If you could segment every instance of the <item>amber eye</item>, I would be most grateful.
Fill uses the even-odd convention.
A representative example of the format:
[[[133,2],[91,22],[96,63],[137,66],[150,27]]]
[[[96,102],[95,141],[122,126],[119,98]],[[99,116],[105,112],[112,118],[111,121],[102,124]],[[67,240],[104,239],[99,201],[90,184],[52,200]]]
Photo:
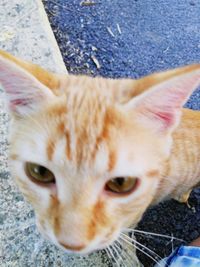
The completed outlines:
[[[110,180],[106,183],[105,190],[108,191],[119,194],[125,194],[133,192],[133,191],[136,187],[138,180],[136,177],[117,177],[115,178]]]
[[[28,177],[32,180],[36,182],[45,183],[55,183],[55,177],[53,173],[45,167],[34,163],[27,162],[25,166],[25,170]]]

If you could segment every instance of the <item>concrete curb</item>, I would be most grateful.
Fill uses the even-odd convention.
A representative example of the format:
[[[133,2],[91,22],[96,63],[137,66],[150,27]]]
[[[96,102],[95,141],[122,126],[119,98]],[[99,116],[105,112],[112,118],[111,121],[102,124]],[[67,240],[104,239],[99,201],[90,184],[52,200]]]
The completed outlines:
[[[1,27],[0,34],[0,48],[10,52],[15,55],[38,64],[50,70],[60,73],[65,73],[67,72],[58,46],[52,31],[46,14],[41,0],[35,0],[31,1],[25,0],[16,0],[11,2],[6,0],[2,0],[0,7],[0,23]]]

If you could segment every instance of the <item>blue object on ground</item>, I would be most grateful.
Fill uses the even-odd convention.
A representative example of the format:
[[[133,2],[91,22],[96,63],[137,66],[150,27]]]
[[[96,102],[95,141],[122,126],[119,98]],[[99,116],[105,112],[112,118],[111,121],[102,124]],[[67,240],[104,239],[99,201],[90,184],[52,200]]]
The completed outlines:
[[[168,257],[169,258],[164,259],[155,266],[156,267],[200,267],[200,247],[186,246],[182,246],[178,248]]]

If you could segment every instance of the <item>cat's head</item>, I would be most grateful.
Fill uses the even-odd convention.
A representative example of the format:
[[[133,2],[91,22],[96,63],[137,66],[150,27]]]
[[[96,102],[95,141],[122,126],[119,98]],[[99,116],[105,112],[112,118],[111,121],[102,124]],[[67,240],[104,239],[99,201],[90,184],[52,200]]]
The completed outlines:
[[[158,74],[157,81],[155,75],[150,78],[145,78],[138,81],[122,80],[114,81],[101,78],[66,76],[61,78],[52,74],[47,77],[42,71],[40,75],[32,70],[28,71],[7,59],[0,56],[0,81],[6,92],[12,120],[10,128],[10,164],[12,173],[25,197],[29,200],[35,211],[38,228],[45,236],[56,244],[68,250],[83,253],[103,248],[118,238],[120,232],[126,227],[137,224],[146,209],[155,197],[160,181],[159,174],[164,161],[169,157],[171,145],[171,133],[178,124],[181,114],[181,107],[197,84],[200,78],[200,67],[196,66],[187,68],[183,71],[174,72],[178,76]],[[134,89],[143,88],[151,87],[145,92],[133,98],[129,96],[134,94]],[[120,102],[120,96],[125,98]]]

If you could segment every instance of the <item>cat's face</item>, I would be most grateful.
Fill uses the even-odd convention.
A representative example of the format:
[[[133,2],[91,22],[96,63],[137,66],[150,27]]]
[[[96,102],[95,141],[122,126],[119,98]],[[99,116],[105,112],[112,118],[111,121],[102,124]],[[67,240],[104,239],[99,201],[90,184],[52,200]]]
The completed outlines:
[[[134,114],[129,115],[114,104],[111,97],[106,92],[104,87],[99,84],[99,90],[93,88],[94,82],[87,81],[87,86],[84,85],[84,78],[77,89],[68,88],[67,93],[49,103],[42,111],[36,113],[30,117],[26,117],[17,121],[12,125],[13,129],[11,133],[11,164],[13,176],[16,178],[21,190],[34,207],[39,228],[45,235],[55,242],[73,250],[89,251],[103,247],[116,239],[121,229],[139,221],[145,209],[151,202],[158,184],[159,170],[162,161],[168,156],[169,148],[169,140],[165,137],[157,137],[154,132],[147,128],[134,118]],[[46,174],[50,179],[48,184],[31,174],[37,166],[27,166],[27,163],[34,163],[45,167],[52,172],[54,179],[50,174]],[[110,180],[118,177],[124,177],[128,180],[116,180],[116,184]]]
[[[146,209],[155,197],[160,181],[159,173],[163,163],[169,156],[171,145],[171,132],[178,123],[180,107],[192,89],[186,88],[189,84],[193,89],[199,77],[199,71],[192,71],[186,75],[182,75],[179,79],[175,78],[156,86],[147,92],[121,105],[116,99],[113,93],[112,82],[108,80],[69,76],[61,79],[60,90],[54,93],[26,72],[6,60],[1,59],[9,66],[0,68],[4,76],[0,75],[0,79],[8,94],[10,108],[13,114],[13,121],[10,128],[10,162],[11,170],[21,190],[32,205],[35,211],[38,228],[45,236],[56,244],[70,251],[85,253],[108,246],[118,237],[123,228],[137,224]],[[10,72],[15,73],[12,83],[9,79]]]

